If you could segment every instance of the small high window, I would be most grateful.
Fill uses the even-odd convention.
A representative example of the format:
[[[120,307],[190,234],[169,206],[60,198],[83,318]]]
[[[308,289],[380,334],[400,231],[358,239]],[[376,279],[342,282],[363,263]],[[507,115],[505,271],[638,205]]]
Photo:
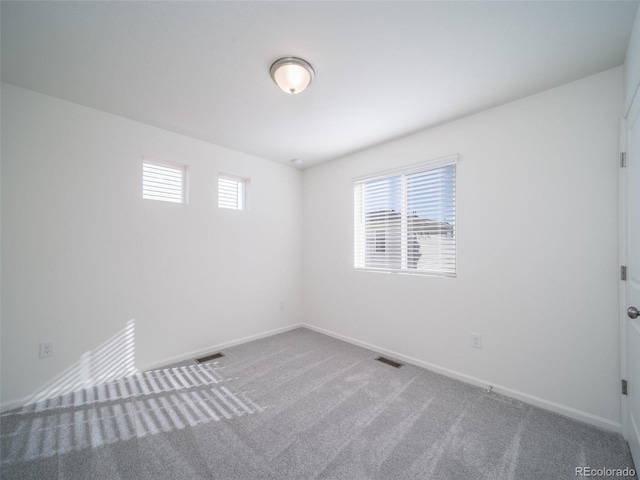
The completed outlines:
[[[223,208],[239,210],[246,210],[246,200],[247,180],[241,178],[225,175],[219,175],[218,182],[218,207]]]
[[[164,201],[176,203],[186,203],[186,166],[173,164],[149,159],[143,159],[143,198],[147,199]]]

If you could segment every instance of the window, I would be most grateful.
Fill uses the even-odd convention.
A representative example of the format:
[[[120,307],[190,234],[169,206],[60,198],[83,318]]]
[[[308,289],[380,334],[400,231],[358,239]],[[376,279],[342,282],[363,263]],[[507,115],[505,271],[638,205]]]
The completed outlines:
[[[456,275],[455,188],[457,155],[410,166],[403,169],[354,180],[354,264],[356,269],[376,271],[414,273],[452,277]]]
[[[145,159],[143,162],[143,198],[178,203],[186,203],[186,166],[182,165],[176,165],[164,162],[160,162],[155,160]]]
[[[239,210],[244,210],[246,207],[246,190],[247,180],[235,177],[223,175],[220,175],[218,179],[218,207]]]

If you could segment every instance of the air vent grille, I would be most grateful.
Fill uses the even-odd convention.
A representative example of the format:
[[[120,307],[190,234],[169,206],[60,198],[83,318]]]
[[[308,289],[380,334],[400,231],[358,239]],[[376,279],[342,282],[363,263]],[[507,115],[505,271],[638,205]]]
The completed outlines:
[[[399,368],[403,366],[405,364],[397,362],[388,358],[380,356],[375,359],[376,360],[391,366],[395,368]]]
[[[211,354],[206,356],[195,359],[195,362],[199,364],[203,363],[220,358],[225,356],[223,353],[219,352],[217,353]]]

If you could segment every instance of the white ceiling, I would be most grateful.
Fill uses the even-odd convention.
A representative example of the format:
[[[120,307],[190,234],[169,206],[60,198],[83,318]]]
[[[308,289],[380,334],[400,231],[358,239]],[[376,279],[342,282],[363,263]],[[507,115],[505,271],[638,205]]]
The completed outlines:
[[[3,81],[285,164],[297,157],[309,166],[558,85],[622,64],[638,2],[597,1],[523,2],[466,2],[272,1],[182,2],[1,2],[1,69]],[[269,67],[279,56],[299,56],[311,62],[317,75],[309,89],[298,95],[286,95],[270,80]]]

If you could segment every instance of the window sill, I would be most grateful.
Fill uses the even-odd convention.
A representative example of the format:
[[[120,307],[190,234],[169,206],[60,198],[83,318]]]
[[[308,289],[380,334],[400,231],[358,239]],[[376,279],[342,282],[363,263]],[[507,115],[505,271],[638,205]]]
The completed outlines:
[[[421,271],[399,270],[385,269],[363,268],[354,268],[354,272],[374,273],[391,274],[406,275],[410,276],[435,277],[452,278],[456,278],[456,273],[452,274],[448,273],[431,271]]]

